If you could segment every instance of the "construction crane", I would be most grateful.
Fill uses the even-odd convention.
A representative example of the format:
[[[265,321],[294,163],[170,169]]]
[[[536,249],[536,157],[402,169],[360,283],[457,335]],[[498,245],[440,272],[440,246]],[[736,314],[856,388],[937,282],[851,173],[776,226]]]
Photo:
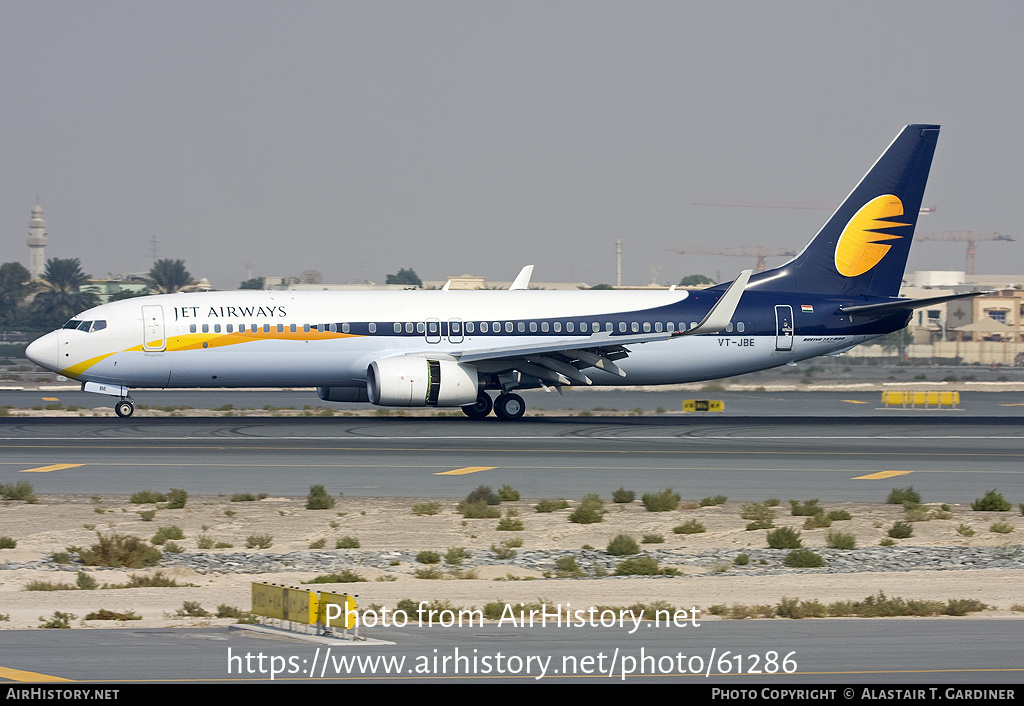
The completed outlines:
[[[700,206],[711,206],[745,208],[765,208],[788,209],[819,210],[834,210],[836,206],[832,204],[805,202],[764,202],[756,203],[734,202],[691,202],[691,205]],[[920,207],[919,214],[932,214],[937,211],[937,207],[932,206],[930,207]]]
[[[917,240],[948,242],[967,242],[967,247],[965,265],[965,275],[975,275],[975,242],[1000,241],[1014,242],[1016,239],[1012,236],[996,233],[981,234],[970,231],[948,231],[939,233],[920,233],[916,235]]]
[[[760,272],[766,269],[765,260],[769,257],[792,257],[796,255],[794,251],[786,249],[775,249],[758,246],[743,246],[728,248],[711,248],[692,246],[686,246],[679,248],[666,248],[668,250],[683,254],[696,254],[749,257],[755,257],[757,262],[756,271]]]

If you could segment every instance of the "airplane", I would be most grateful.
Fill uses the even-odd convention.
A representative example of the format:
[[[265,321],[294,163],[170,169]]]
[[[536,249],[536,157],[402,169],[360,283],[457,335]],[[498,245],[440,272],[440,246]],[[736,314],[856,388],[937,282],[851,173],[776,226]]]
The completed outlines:
[[[131,388],[315,387],[320,400],[404,407],[460,407],[469,418],[481,419],[493,412],[501,420],[521,419],[527,406],[516,390],[597,385],[654,385],[715,379],[790,364],[820,355],[836,355],[866,341],[906,327],[913,309],[976,294],[972,293],[911,300],[898,297],[940,126],[912,123],[900,133],[802,251],[782,266],[756,273],[746,269],[733,281],[702,290],[622,291],[548,291],[527,289],[533,266],[527,266],[507,291],[408,291],[364,292],[228,291],[156,295],[104,304],[85,311],[27,346],[27,356],[38,365],[81,382],[83,391],[116,396],[115,413],[129,418],[134,410]]]

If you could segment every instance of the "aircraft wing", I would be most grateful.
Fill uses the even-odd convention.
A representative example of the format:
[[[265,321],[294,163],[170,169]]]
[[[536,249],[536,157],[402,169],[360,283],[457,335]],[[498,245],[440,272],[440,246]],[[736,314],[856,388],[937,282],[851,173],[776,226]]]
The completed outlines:
[[[716,334],[731,321],[752,271],[745,269],[720,298],[700,323],[687,331],[678,332],[670,331],[638,334],[617,334],[607,331],[596,332],[586,337],[569,337],[538,344],[530,343],[451,353],[459,362],[472,363],[496,370],[515,370],[555,385],[578,384],[593,384],[581,370],[592,366],[625,378],[626,373],[613,362],[630,355],[627,346],[691,335]]]

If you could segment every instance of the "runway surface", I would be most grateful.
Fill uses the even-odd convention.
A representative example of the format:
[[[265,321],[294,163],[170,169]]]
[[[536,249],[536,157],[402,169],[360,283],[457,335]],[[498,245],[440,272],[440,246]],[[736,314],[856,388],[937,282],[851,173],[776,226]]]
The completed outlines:
[[[672,487],[689,499],[724,493],[732,500],[815,497],[830,501],[880,501],[891,487],[912,485],[932,501],[969,502],[992,488],[1019,493],[1024,472],[1024,428],[1015,417],[958,416],[867,416],[848,418],[793,416],[768,418],[668,416],[540,417],[513,423],[438,418],[130,418],[0,418],[0,482],[30,479],[39,493],[128,493],[136,490],[180,487],[199,495],[248,491],[303,496],[311,484],[325,484],[330,491],[360,496],[461,497],[478,485],[512,485],[526,497],[578,497],[591,491],[606,494],[623,485],[642,491]]]

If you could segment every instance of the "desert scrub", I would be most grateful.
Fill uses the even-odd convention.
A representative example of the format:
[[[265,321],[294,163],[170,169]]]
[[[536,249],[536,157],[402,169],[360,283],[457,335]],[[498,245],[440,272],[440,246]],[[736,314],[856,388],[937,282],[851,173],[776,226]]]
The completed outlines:
[[[1010,523],[1003,521],[992,524],[989,529],[992,532],[1003,534],[1007,534],[1014,531],[1014,527]]]
[[[575,557],[571,556],[564,556],[556,559],[555,564],[556,567],[555,578],[575,578],[587,575],[579,566]]]
[[[695,519],[691,519],[684,522],[684,523],[673,528],[673,532],[677,534],[694,534],[706,532],[706,528],[702,523]]]
[[[772,527],[777,515],[775,509],[765,503],[755,502],[757,503],[744,504],[741,508],[741,518],[753,521],[747,525],[747,530],[767,529]]]
[[[627,490],[623,487],[621,487],[617,490],[613,491],[612,496],[612,501],[617,504],[625,504],[632,503],[635,499],[635,492],[631,490]]]
[[[248,493],[236,493],[231,496],[230,499],[231,502],[256,502],[256,496],[252,494]]]
[[[605,512],[603,502],[597,494],[588,494],[583,496],[579,506],[576,509],[569,517],[570,522],[582,524],[589,524],[603,522],[603,516]]]
[[[803,548],[799,548],[788,553],[784,561],[785,565],[794,568],[817,568],[825,565],[825,561],[820,555],[809,549]]]
[[[631,555],[640,553],[639,546],[635,539],[626,534],[619,534],[609,542],[606,551],[610,554],[617,556]]]
[[[792,516],[812,516],[824,513],[824,509],[818,506],[818,499],[813,499],[802,502],[790,499],[790,503]]]
[[[699,505],[702,507],[706,507],[722,505],[727,501],[727,497],[723,495],[718,495],[704,498],[699,501]]]
[[[535,507],[535,511],[539,513],[547,513],[571,507],[569,503],[564,498],[557,498],[555,499],[542,499]]]
[[[886,503],[891,504],[911,504],[916,505],[921,503],[921,498],[920,493],[916,491],[911,486],[904,488],[893,488],[886,499]]]
[[[138,537],[113,533],[107,536],[97,533],[98,541],[88,549],[83,549],[78,552],[80,557],[86,565],[136,569],[156,565],[160,560],[162,556],[161,552]]]
[[[466,496],[464,502],[468,504],[473,503],[483,502],[489,505],[498,505],[502,500],[499,494],[495,493],[490,486],[480,485]]]
[[[509,485],[506,484],[501,487],[498,492],[498,497],[501,502],[514,502],[520,500],[520,492]]]
[[[16,548],[16,540],[8,536],[0,536],[0,549],[11,549]]]
[[[185,536],[181,528],[175,525],[170,526],[160,526],[150,541],[154,545],[162,545],[168,540],[172,540],[183,539]]]
[[[656,560],[648,556],[637,556],[625,560],[616,565],[614,574],[619,576],[634,575],[657,575],[660,573],[658,563]]]
[[[457,508],[464,518],[469,519],[495,519],[501,517],[501,512],[499,508],[484,501],[479,501],[471,502],[465,501],[458,504]]]
[[[903,539],[911,537],[913,534],[913,526],[909,522],[897,521],[888,531],[888,537],[895,539]]]
[[[645,509],[649,512],[661,512],[672,511],[677,508],[681,500],[681,496],[674,492],[672,488],[668,488],[658,492],[644,493],[641,499]]]
[[[413,513],[420,516],[431,516],[439,514],[443,510],[439,501],[428,501],[423,503],[414,504],[412,508]]]
[[[324,485],[312,485],[307,496],[306,510],[317,510],[330,509],[334,507],[336,502],[334,498],[327,493]]]
[[[845,533],[834,530],[830,530],[826,536],[827,547],[846,550],[851,550],[855,548],[856,544],[855,536],[850,533]]]
[[[1008,511],[1012,509],[1012,504],[1005,500],[1003,496],[994,489],[986,492],[985,496],[976,500],[971,503],[972,510],[979,511]]]
[[[425,550],[418,553],[416,557],[416,562],[424,564],[437,564],[441,562],[441,556],[438,552]]]
[[[367,580],[355,572],[347,569],[336,573],[322,575],[301,583],[308,584],[350,583],[361,582],[367,582]]]
[[[642,543],[646,544],[650,543],[655,544],[660,543],[664,543],[665,539],[664,535],[660,534],[651,533],[649,534],[642,534]]]
[[[254,535],[249,535],[246,539],[246,547],[251,549],[255,548],[264,549],[271,547],[273,540],[272,536],[268,534],[256,534]]]
[[[358,538],[347,535],[337,539],[335,549],[351,549],[360,548],[360,543]]]
[[[18,481],[10,484],[0,484],[0,496],[7,500],[19,500],[32,504],[37,502],[37,498],[34,493],[32,484],[26,481]]]
[[[515,510],[510,510],[505,517],[498,521],[497,528],[496,526],[497,531],[523,531],[524,527],[523,522],[514,514]]]
[[[153,491],[140,491],[130,495],[130,502],[133,504],[152,504],[166,502],[167,498],[164,494]]]
[[[188,493],[181,489],[177,489],[171,488],[167,495],[167,509],[180,509],[184,508],[187,502]]]
[[[770,548],[781,549],[794,549],[802,547],[801,532],[790,527],[782,527],[766,533],[766,539]]]

